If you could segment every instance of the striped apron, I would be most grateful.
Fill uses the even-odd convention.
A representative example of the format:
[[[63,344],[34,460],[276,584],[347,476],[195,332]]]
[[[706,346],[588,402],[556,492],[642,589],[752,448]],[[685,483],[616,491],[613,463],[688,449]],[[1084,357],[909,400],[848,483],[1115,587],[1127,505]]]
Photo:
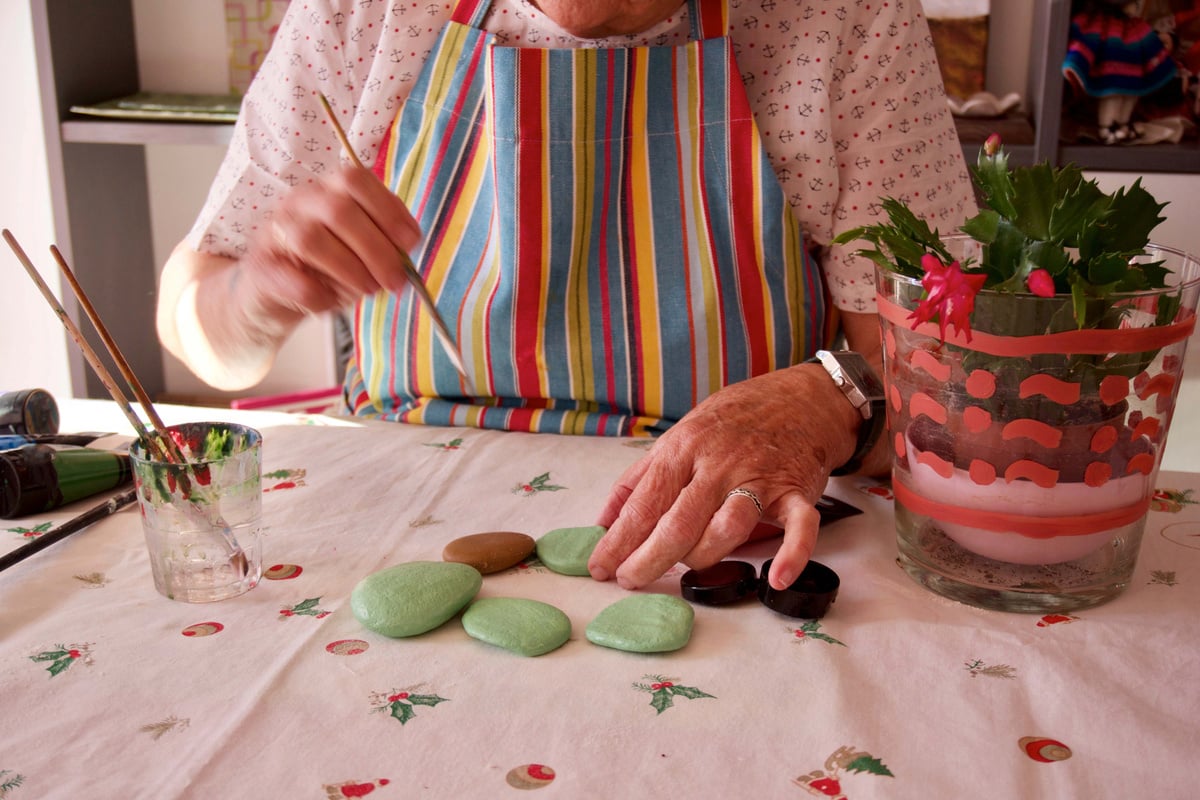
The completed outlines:
[[[827,340],[824,287],[764,149],[733,57],[724,0],[687,0],[693,39],[683,46],[553,50],[501,46],[482,27],[491,0],[460,0],[392,124],[374,169],[407,204],[426,236],[412,255],[460,347],[477,396],[468,396],[413,291],[363,298],[355,313],[355,350],[346,375],[346,400],[355,414],[407,422],[545,432],[638,436],[662,431],[724,385],[800,362]]]

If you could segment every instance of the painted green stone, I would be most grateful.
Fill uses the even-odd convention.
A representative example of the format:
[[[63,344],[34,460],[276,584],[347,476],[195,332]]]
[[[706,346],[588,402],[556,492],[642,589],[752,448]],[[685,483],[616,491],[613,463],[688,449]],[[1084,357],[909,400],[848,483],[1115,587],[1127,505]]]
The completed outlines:
[[[350,602],[353,615],[364,627],[386,636],[401,637],[415,636],[437,628],[452,617],[472,600],[482,585],[482,576],[475,568],[457,563],[418,561],[401,564],[371,574],[358,583],[352,592]]]
[[[530,599],[507,597],[493,597],[478,599],[468,607],[461,619],[464,630],[472,637],[524,656],[538,656],[562,646],[570,638],[571,624],[566,614],[554,606]]]
[[[606,532],[606,528],[599,526],[585,526],[551,530],[538,539],[536,547],[537,556],[545,566],[555,572],[566,575],[579,576],[588,576],[587,563],[596,545]]]
[[[598,645],[631,652],[648,653],[673,651],[684,647],[689,641],[693,625],[694,611],[690,604],[680,598],[663,594],[636,594],[625,598],[603,609],[586,628],[586,638]]]

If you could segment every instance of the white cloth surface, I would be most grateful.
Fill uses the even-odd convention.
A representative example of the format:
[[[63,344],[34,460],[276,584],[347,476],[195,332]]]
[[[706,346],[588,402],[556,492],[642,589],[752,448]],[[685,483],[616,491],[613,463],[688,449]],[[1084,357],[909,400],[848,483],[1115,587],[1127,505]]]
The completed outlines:
[[[764,147],[810,243],[826,247],[836,233],[881,220],[880,196],[897,196],[940,230],[954,230],[975,208],[972,190],[921,6],[915,2],[846,3],[841,0],[775,0],[729,4],[730,34]],[[452,10],[453,2],[417,4],[371,0],[314,0],[292,4],[245,99],[228,154],[188,240],[195,248],[230,256],[239,255],[259,229],[265,229],[279,198],[293,186],[317,180],[342,158],[317,96],[323,92],[337,111],[361,162],[372,166],[385,133]],[[690,36],[686,7],[642,35],[588,41],[568,35],[526,0],[494,0],[485,26],[505,46],[544,48],[617,47],[680,44]],[[873,264],[852,254],[857,244],[824,252],[820,258],[834,302],[841,310],[874,311]]]
[[[1200,714],[1200,504],[1151,512],[1139,565],[1130,588],[1114,602],[1057,620],[980,610],[941,598],[915,584],[897,567],[891,503],[870,480],[838,478],[826,490],[865,511],[824,528],[815,556],[842,576],[839,598],[819,625],[778,615],[753,600],[725,609],[698,606],[691,644],[674,654],[638,655],[593,646],[583,634],[591,618],[627,593],[615,585],[524,566],[485,577],[480,596],[522,596],[552,603],[572,618],[573,634],[566,646],[539,658],[523,658],[469,638],[456,618],[425,636],[395,641],[364,630],[351,615],[347,598],[358,580],[377,569],[411,560],[437,560],[451,538],[488,530],[544,531],[593,522],[613,478],[643,453],[644,443],[626,440],[425,427],[275,413],[163,407],[167,423],[206,418],[247,422],[264,433],[264,566],[299,565],[299,577],[264,581],[242,597],[203,606],[173,602],[154,593],[136,506],[59,543],[0,574],[0,784],[20,778],[2,798],[52,798],[498,798],[515,793],[505,775],[524,764],[546,765],[556,776],[536,797],[808,797],[793,780],[807,775],[814,795],[853,798],[999,798],[1194,797],[1195,722]],[[75,400],[64,404],[63,430],[128,430],[109,403]],[[88,500],[49,514],[0,522],[0,553],[29,538],[13,529],[66,520],[91,504]],[[1064,761],[1035,762],[1017,745],[1024,736],[1057,740],[1074,753]],[[387,706],[402,694],[443,698],[400,723]],[[661,714],[651,705],[654,685],[666,681],[710,696],[675,695]],[[759,565],[778,545],[772,539],[742,548],[733,556]],[[1163,473],[1159,487],[1200,490],[1199,474]],[[851,769],[832,758],[843,747],[887,769]],[[38,656],[58,648],[79,654],[55,675]],[[341,656],[326,649],[344,639],[365,642],[365,652]],[[681,566],[647,590],[678,594]],[[211,636],[183,634],[202,622],[224,626]],[[545,474],[540,492],[521,490]]]

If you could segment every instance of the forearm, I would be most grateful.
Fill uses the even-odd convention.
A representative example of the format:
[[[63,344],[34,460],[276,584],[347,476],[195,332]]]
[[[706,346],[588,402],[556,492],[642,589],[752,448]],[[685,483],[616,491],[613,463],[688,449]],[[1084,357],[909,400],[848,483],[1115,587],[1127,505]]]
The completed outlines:
[[[220,390],[238,390],[253,386],[265,377],[280,347],[302,318],[302,314],[276,309],[269,314],[256,299],[256,292],[251,286],[239,286],[240,263],[232,259],[195,251],[184,242],[176,247],[164,267],[160,281],[156,319],[158,334],[162,345],[202,380]]]

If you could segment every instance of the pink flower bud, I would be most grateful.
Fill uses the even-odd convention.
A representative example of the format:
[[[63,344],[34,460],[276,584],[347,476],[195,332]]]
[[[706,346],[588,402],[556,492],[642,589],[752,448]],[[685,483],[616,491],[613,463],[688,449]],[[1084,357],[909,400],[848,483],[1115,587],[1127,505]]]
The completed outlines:
[[[1055,291],[1054,280],[1048,271],[1044,269],[1036,269],[1029,274],[1026,280],[1026,285],[1030,292],[1038,296],[1047,298],[1055,296]]]
[[[985,154],[989,157],[994,157],[999,151],[1002,145],[1001,136],[997,133],[992,133],[985,141],[983,147]]]

